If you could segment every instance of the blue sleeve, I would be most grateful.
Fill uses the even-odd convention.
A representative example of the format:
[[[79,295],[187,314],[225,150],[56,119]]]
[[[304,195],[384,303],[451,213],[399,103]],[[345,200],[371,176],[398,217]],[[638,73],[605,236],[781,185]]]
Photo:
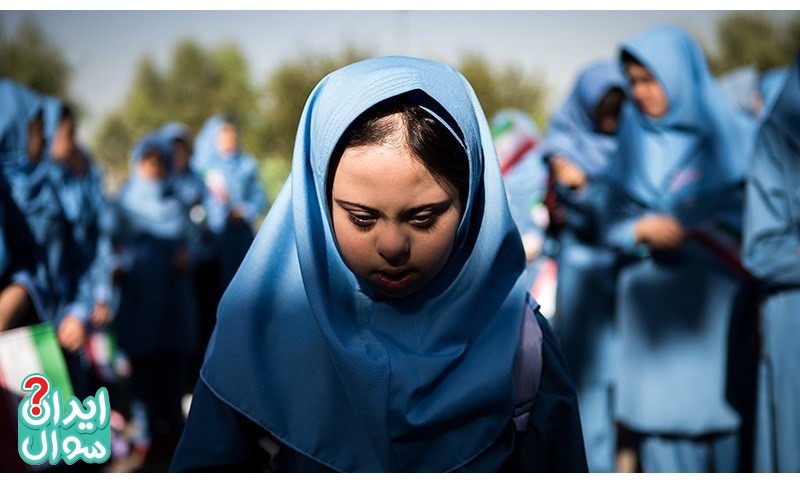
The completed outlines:
[[[800,154],[796,148],[769,124],[765,124],[759,136],[746,192],[744,231],[744,264],[754,275],[772,285],[800,286],[800,197],[796,184],[800,170]]]
[[[536,315],[542,332],[542,374],[527,433],[523,433],[519,449],[522,472],[588,472],[576,392],[565,361],[557,342],[545,318],[538,311]]]
[[[257,434],[254,424],[236,412],[213,393],[201,378],[198,383],[193,396],[192,403],[183,434],[173,458],[170,468],[170,472],[227,471],[258,471]]]

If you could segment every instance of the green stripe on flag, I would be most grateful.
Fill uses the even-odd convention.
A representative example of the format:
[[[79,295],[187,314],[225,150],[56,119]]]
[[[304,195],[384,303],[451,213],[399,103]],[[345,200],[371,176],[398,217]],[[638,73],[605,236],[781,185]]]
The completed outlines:
[[[63,399],[73,395],[71,381],[64,360],[62,352],[55,335],[53,328],[47,322],[29,327],[31,337],[35,345],[43,373],[49,380],[52,387],[60,387],[62,394]]]
[[[499,124],[494,126],[491,130],[491,134],[493,139],[495,140],[514,126],[514,122],[512,119],[508,119]]]

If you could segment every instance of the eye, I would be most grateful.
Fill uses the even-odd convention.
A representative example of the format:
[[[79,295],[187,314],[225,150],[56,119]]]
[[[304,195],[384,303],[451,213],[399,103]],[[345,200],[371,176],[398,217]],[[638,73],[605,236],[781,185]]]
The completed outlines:
[[[429,229],[437,222],[438,218],[438,214],[432,213],[422,213],[424,214],[419,214],[412,217],[409,222],[413,225],[418,228],[425,229]]]
[[[348,212],[349,219],[360,229],[367,230],[374,225],[375,221],[375,217],[367,214]]]

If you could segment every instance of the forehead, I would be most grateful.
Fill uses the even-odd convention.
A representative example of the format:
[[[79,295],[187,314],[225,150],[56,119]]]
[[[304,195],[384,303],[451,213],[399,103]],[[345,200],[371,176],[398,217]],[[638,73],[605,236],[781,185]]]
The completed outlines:
[[[448,194],[426,167],[403,145],[394,143],[383,144],[348,148],[343,154],[335,172],[333,187],[335,196],[346,198],[351,202],[358,202],[370,205],[415,204],[431,202],[430,198],[439,200]]]
[[[625,71],[630,77],[641,78],[655,79],[655,77],[651,71],[646,67],[640,64],[631,62],[624,65]]]

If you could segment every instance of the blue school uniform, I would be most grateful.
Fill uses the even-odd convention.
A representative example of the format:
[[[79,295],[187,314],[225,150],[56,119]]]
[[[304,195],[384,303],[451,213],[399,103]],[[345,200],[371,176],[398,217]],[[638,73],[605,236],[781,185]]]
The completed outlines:
[[[633,259],[620,272],[617,294],[620,352],[617,416],[629,428],[645,435],[640,456],[644,471],[737,471],[735,437],[741,418],[727,399],[728,348],[735,300],[742,291],[745,279],[738,271],[736,254],[723,248],[735,249],[735,242],[726,240],[727,233],[741,226],[742,183],[752,143],[751,123],[728,104],[709,72],[701,52],[690,36],[678,28],[659,27],[635,36],[621,46],[655,75],[667,95],[670,110],[661,118],[649,118],[631,105],[623,111],[618,159],[610,167],[609,178],[615,189],[608,207],[607,240],[627,253]],[[634,228],[640,218],[649,214],[671,214],[688,232],[688,239],[674,252],[651,251],[646,245],[634,245]]]
[[[577,191],[555,183],[556,201],[565,213],[565,224],[558,229],[559,246],[555,328],[577,387],[589,467],[591,471],[608,472],[615,470],[616,451],[613,394],[615,371],[615,347],[614,302],[616,275],[616,257],[613,250],[602,245],[599,240],[599,227],[605,190],[604,175],[613,161],[617,145],[617,135],[606,135],[598,131],[593,120],[593,113],[597,105],[611,88],[624,89],[624,81],[618,65],[609,63],[596,63],[582,71],[570,96],[552,118],[543,149],[546,157],[561,156],[575,164],[587,174],[587,184]]]
[[[216,146],[221,128],[226,122],[223,116],[214,116],[206,122],[196,137],[194,152],[191,163],[192,169],[203,178],[211,196],[208,205],[208,227],[219,236],[221,278],[226,286],[238,268],[253,239],[252,226],[260,214],[266,209],[267,199],[259,181],[258,164],[255,158],[237,149],[233,154],[221,154]],[[229,219],[229,215],[236,208],[243,216],[244,222],[234,222]],[[227,193],[227,200],[221,195]]]
[[[798,188],[800,180],[800,58],[792,66],[788,80],[778,95],[759,132],[747,189],[745,220],[744,263],[764,284],[766,290],[761,312],[762,352],[759,375],[758,412],[756,450],[756,470],[764,472],[800,472],[800,355],[800,327],[797,316],[800,311],[800,192]]]
[[[512,462],[514,469],[586,470],[574,396],[556,345],[543,320],[537,319],[543,335],[541,379],[528,430],[513,432],[514,393],[511,375],[528,298],[524,284],[524,263],[521,241],[508,210],[489,128],[473,90],[461,75],[449,66],[417,59],[392,57],[367,60],[341,69],[324,78],[309,97],[299,126],[292,172],[220,304],[218,324],[208,350],[184,434],[171,468],[178,470],[268,467],[271,456],[281,470],[404,471],[497,470]],[[466,149],[470,165],[469,194],[450,258],[438,275],[418,292],[401,299],[378,299],[347,267],[336,246],[327,205],[326,176],[335,145],[352,121],[374,104],[397,95],[408,96],[448,127]]]

